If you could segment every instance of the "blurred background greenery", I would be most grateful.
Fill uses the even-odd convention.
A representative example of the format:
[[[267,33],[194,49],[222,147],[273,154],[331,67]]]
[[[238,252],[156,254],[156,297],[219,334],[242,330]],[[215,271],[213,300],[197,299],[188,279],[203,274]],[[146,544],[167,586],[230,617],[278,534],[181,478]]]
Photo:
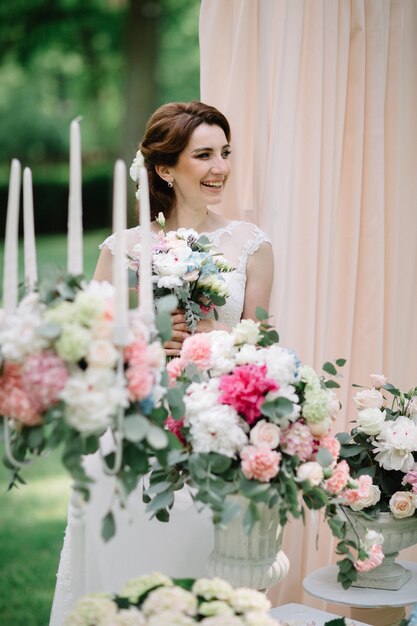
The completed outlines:
[[[199,99],[199,70],[198,25],[200,0],[14,0],[0,4],[0,267],[2,263],[10,160],[15,157],[33,170],[35,223],[40,274],[50,266],[66,267],[66,236],[68,193],[69,124],[74,117],[82,115],[84,259],[86,277],[92,276],[98,253],[98,245],[111,231],[111,204],[113,165],[116,158],[124,158],[129,167],[149,114],[160,104],[175,100]],[[66,510],[70,492],[70,482],[61,465],[58,453],[33,463],[23,473],[29,484],[7,493],[7,470],[0,465],[0,624],[7,626],[47,626],[66,521]],[[134,224],[134,188],[131,184],[130,224]]]

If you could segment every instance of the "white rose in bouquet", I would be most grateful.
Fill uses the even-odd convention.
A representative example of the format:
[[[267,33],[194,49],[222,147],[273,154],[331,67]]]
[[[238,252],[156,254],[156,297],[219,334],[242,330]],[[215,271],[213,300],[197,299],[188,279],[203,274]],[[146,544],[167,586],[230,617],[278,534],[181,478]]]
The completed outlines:
[[[404,492],[400,491],[393,494],[389,502],[389,506],[392,513],[395,518],[399,519],[409,517],[415,514],[417,503],[417,496],[410,491]]]
[[[359,431],[363,432],[368,435],[377,435],[379,434],[384,423],[386,418],[386,411],[378,408],[366,408],[358,412],[357,427]]]
[[[383,396],[381,392],[374,388],[372,389],[364,389],[356,393],[353,398],[356,404],[359,409],[372,408],[380,408],[383,406],[384,400]]]

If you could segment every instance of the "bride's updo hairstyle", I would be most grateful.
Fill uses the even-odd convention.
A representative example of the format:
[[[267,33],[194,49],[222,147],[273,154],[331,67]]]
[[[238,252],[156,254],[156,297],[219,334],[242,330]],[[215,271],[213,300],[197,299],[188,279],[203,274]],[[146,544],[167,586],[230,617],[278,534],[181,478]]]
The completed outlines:
[[[193,101],[188,103],[171,103],[163,105],[154,112],[148,122],[140,147],[148,173],[151,211],[152,220],[161,212],[167,217],[175,204],[175,193],[158,174],[155,169],[156,165],[176,166],[180,155],[187,145],[194,130],[203,123],[219,126],[224,132],[229,143],[231,134],[229,124],[225,116],[215,108],[198,101]]]

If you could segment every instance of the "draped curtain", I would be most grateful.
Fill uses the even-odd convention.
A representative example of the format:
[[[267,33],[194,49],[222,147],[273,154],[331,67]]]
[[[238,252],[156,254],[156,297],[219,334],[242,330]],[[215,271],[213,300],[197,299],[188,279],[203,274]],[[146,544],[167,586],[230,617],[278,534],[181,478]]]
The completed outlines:
[[[319,369],[325,360],[346,357],[340,394],[344,409],[334,429],[348,430],[355,415],[350,384],[370,384],[369,373],[385,373],[390,381],[405,389],[417,384],[417,1],[409,0],[202,0],[200,16],[201,100],[222,109],[232,125],[233,172],[221,210],[225,216],[256,222],[271,237],[275,258],[275,279],[270,309],[284,346],[293,347],[304,361]],[[305,527],[294,521],[286,529],[285,547],[291,563],[291,572],[272,594],[275,603],[308,601],[300,585],[305,574],[334,560],[330,531],[317,519],[311,519]],[[316,551],[316,535],[319,530],[319,547]]]

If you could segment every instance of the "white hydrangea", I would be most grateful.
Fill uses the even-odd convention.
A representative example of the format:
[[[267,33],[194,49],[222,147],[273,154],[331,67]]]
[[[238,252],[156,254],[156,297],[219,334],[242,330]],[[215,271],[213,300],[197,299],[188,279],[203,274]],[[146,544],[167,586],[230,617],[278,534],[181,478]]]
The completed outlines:
[[[230,457],[234,457],[247,443],[247,437],[239,424],[239,416],[233,407],[226,405],[219,405],[210,409],[200,412],[189,419],[191,440],[194,452],[199,452],[204,453],[215,452]]]
[[[103,594],[92,594],[79,599],[73,610],[66,619],[64,626],[91,626],[91,624],[100,625],[105,620],[112,617],[116,620],[117,610],[117,606],[111,599]]]
[[[127,390],[121,386],[115,373],[111,370],[90,367],[84,371],[80,371],[70,376],[60,396],[65,401],[65,419],[69,425],[85,435],[102,433],[110,426],[119,406],[128,406]]]
[[[383,425],[379,434],[374,443],[374,452],[379,465],[388,471],[393,470],[398,470],[405,473],[414,468],[415,462],[413,452],[417,452],[417,425],[411,420],[404,416],[400,416],[395,420],[386,421]]]
[[[199,623],[203,626],[245,626],[245,622],[241,618],[236,615],[217,615],[219,616],[206,617]]]
[[[186,409],[185,414],[186,423],[192,416],[197,415],[201,412],[218,406],[219,390],[219,379],[215,378],[212,378],[207,381],[191,383],[188,388],[184,397],[184,401]]]
[[[134,607],[130,607],[129,609],[123,609],[118,612],[116,616],[112,615],[108,616],[103,620],[101,621],[99,626],[147,626],[146,618],[141,611]]]
[[[195,626],[196,622],[193,618],[182,613],[169,610],[167,610],[149,617],[146,623],[146,626]]]
[[[129,599],[129,602],[136,603],[139,597],[151,589],[161,586],[168,587],[172,587],[174,583],[171,578],[159,572],[153,572],[128,581],[123,588],[120,595]]]
[[[260,327],[260,323],[255,321],[251,319],[244,319],[232,329],[232,334],[234,341],[235,345],[246,344],[256,345],[261,337]]]
[[[143,613],[147,616],[155,614],[159,614],[164,611],[171,611],[179,613],[184,613],[191,616],[195,615],[197,611],[197,599],[192,593],[178,586],[160,587],[150,592],[142,606]]]
[[[263,593],[252,589],[242,587],[235,589],[232,595],[231,602],[232,607],[239,613],[245,613],[253,611],[264,612],[269,611],[271,607],[271,603]]]
[[[97,289],[89,289],[91,290],[79,291],[74,299],[73,310],[74,320],[83,325],[90,327],[95,323],[96,319],[103,317],[104,314],[109,305],[109,300],[113,298],[113,291],[111,297],[107,298],[103,297],[105,290],[101,292]]]
[[[267,348],[261,349],[263,354],[263,360],[267,367],[268,376],[283,385],[291,385],[299,380],[299,363],[298,358],[293,351],[283,348],[276,344],[275,344]]]
[[[223,615],[233,615],[234,611],[229,604],[223,601],[219,600],[215,600],[211,601],[202,602],[199,607],[199,614],[206,617],[210,616]]]
[[[305,399],[302,412],[309,425],[311,423],[315,424],[324,420],[329,416],[328,401],[329,400],[327,390],[322,388],[319,386],[307,384],[305,388]]]
[[[39,335],[36,330],[38,326],[42,324],[41,316],[39,311],[36,307],[24,306],[19,306],[15,313],[4,315],[2,324],[0,330],[0,340],[1,352],[4,358],[10,361],[18,362],[22,362],[28,355],[40,352],[47,347],[48,341]]]
[[[86,357],[91,339],[91,334],[89,330],[78,324],[72,323],[67,323],[62,328],[61,334],[55,345],[57,353],[62,359],[71,363],[76,363],[81,359]]]
[[[234,591],[232,585],[223,579],[214,577],[216,578],[203,578],[196,580],[192,588],[192,592],[196,595],[201,597],[208,601],[213,600],[213,599],[227,601],[231,598]]]
[[[209,368],[213,376],[220,376],[223,374],[231,372],[235,365],[235,359],[237,350],[234,344],[233,337],[226,331],[220,330],[216,330],[208,333],[211,345],[211,362]]]

